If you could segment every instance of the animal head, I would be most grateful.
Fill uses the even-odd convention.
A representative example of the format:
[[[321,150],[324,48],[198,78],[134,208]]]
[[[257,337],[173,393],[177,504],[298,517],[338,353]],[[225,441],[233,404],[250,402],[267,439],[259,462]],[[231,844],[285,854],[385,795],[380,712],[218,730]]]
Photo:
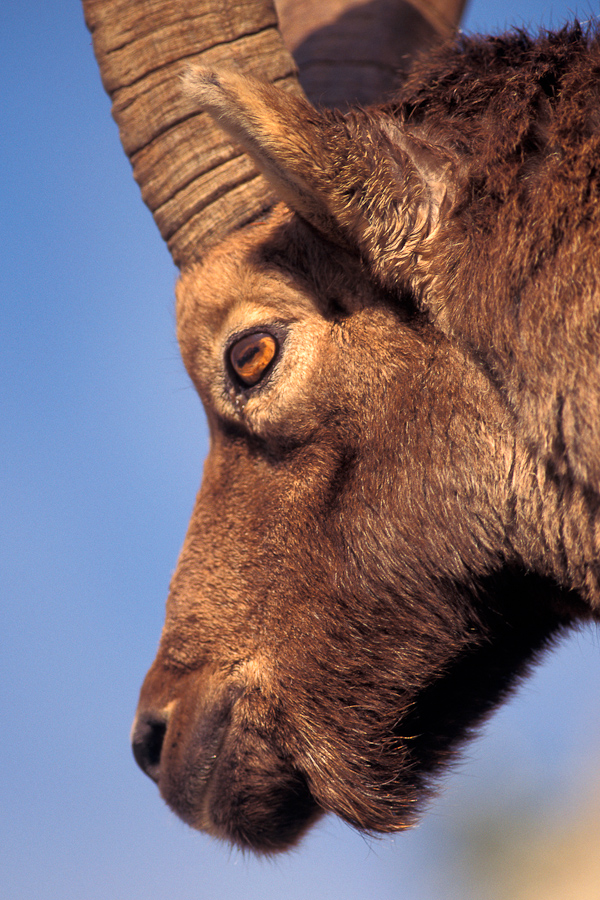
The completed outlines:
[[[263,852],[287,848],[325,809],[366,830],[391,831],[411,825],[441,772],[484,717],[502,700],[554,636],[598,602],[597,453],[578,425],[598,403],[597,353],[584,344],[597,320],[597,262],[581,263],[581,248],[598,246],[597,89],[590,86],[600,61],[597,43],[576,30],[533,42],[521,35],[499,41],[466,40],[441,50],[415,68],[395,100],[380,108],[339,113],[316,109],[302,98],[232,72],[196,68],[187,77],[187,94],[242,146],[281,203],[186,262],[177,289],[177,328],[183,360],[206,409],[211,443],[196,504],[171,587],[158,655],[144,682],[133,732],[134,754],[173,810],[192,826]],[[577,314],[564,310],[577,282]]]
[[[171,587],[161,645],[142,692],[133,743],[139,762],[157,782],[164,798],[188,824],[265,852],[288,846],[323,809],[332,810],[363,829],[392,830],[412,823],[438,766],[452,758],[455,746],[502,696],[560,619],[556,612],[535,606],[541,590],[534,577],[522,583],[506,539],[511,473],[516,468],[514,422],[485,376],[426,322],[372,286],[362,264],[283,209],[184,274],[177,290],[178,331],[183,358],[207,412],[211,439],[200,492]]]

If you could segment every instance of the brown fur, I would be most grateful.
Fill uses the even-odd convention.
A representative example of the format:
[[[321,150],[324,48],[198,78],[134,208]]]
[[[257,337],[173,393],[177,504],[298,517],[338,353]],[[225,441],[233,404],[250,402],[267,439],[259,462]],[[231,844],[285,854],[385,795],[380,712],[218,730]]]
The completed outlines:
[[[440,50],[408,77],[398,101],[380,110],[330,114],[233,75],[195,74],[194,91],[250,151],[288,205],[226,241],[200,265],[183,273],[177,292],[178,334],[184,361],[206,409],[212,441],[197,502],[172,585],[159,652],[142,690],[133,739],[136,757],[172,808],[189,824],[265,852],[287,847],[324,810],[332,810],[360,828],[389,831],[412,823],[439,772],[482,719],[502,700],[555,634],[598,611],[600,528],[599,264],[600,54],[598,40],[575,29],[553,36],[465,40]],[[236,382],[226,357],[231,341],[252,331],[269,332],[279,341],[279,354],[263,382],[246,390]]]

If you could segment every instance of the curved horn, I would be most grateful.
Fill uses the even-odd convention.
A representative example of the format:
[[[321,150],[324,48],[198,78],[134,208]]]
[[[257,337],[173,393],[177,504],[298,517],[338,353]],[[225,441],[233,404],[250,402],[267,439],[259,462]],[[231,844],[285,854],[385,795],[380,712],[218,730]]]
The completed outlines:
[[[274,203],[270,189],[251,161],[205,113],[200,113],[180,87],[180,75],[190,62],[210,67],[234,64],[242,73],[254,75],[302,96],[293,57],[282,41],[272,0],[82,0],[104,86],[113,101],[113,115],[142,194],[179,268],[198,258],[230,232],[257,218]],[[310,100],[336,106],[352,101],[371,102],[388,94],[393,84],[391,73],[406,65],[406,58],[451,31],[458,21],[465,0],[295,0],[277,0],[287,45],[298,54]]]
[[[451,36],[458,25],[467,0],[333,0],[275,0],[283,39],[294,56],[300,72],[300,83],[311,102],[333,108],[353,104],[369,105],[386,99],[395,88],[398,75],[416,54],[437,42]]]
[[[190,62],[237,65],[240,71],[253,74],[301,94],[293,58],[284,46],[277,28],[277,19],[271,0],[218,0],[157,2],[153,0],[83,0],[86,22],[90,30],[105,89],[113,101],[113,115],[119,127],[121,139],[142,194],[178,267],[187,264],[231,231],[254,218],[272,204],[269,188],[240,148],[236,148],[207,115],[199,115],[181,89],[180,75]]]

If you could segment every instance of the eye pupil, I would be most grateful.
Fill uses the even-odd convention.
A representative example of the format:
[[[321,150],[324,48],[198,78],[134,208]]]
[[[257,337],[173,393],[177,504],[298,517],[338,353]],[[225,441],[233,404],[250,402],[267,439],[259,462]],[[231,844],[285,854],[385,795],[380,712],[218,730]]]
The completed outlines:
[[[249,368],[256,354],[260,352],[260,347],[254,343],[244,351],[236,360],[236,368],[243,370]]]
[[[278,347],[276,340],[271,334],[264,332],[258,332],[245,336],[233,344],[229,353],[230,363],[236,375],[244,386],[253,386],[259,382],[268,370],[276,355]]]

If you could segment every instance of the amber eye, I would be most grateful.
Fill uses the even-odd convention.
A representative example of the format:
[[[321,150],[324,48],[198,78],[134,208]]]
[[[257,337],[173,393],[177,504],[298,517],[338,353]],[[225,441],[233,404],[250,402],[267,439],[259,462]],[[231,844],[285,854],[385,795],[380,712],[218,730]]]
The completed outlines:
[[[232,345],[229,352],[230,363],[236,375],[243,385],[250,387],[256,385],[266,373],[276,355],[278,346],[276,340],[271,334],[264,332],[257,332],[245,336]]]

